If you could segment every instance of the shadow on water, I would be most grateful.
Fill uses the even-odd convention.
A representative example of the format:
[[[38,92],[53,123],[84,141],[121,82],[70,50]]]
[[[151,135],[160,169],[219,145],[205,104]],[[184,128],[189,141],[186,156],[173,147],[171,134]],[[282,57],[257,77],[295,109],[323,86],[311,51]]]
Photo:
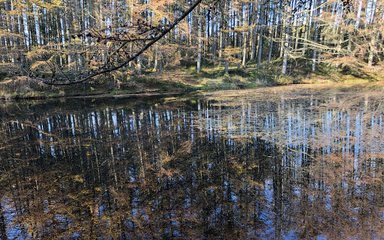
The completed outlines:
[[[94,239],[98,238],[137,239],[160,238],[204,239],[208,238],[231,239],[235,238],[282,239],[314,238],[321,239],[343,237],[379,239],[384,236],[384,186],[383,182],[384,156],[384,125],[382,112],[374,100],[362,100],[347,108],[329,104],[337,102],[338,95],[328,98],[304,97],[265,101],[243,99],[214,101],[200,98],[168,100],[164,99],[96,101],[70,100],[50,103],[11,105],[1,109],[0,138],[0,239],[7,239]]]

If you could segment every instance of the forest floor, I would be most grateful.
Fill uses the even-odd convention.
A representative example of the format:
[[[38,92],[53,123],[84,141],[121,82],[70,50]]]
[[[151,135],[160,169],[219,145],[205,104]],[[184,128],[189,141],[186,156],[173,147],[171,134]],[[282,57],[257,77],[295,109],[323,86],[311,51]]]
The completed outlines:
[[[224,66],[206,67],[198,74],[193,67],[187,68],[180,67],[168,69],[162,72],[146,72],[140,75],[129,75],[121,73],[107,79],[105,78],[91,83],[62,87],[47,86],[39,81],[25,77],[19,77],[3,79],[0,83],[0,99],[10,100],[13,99],[39,99],[65,97],[113,97],[135,95],[147,95],[180,94],[199,91],[208,92],[223,90],[256,89],[260,87],[297,84],[306,84],[325,85],[332,84],[336,86],[356,86],[367,89],[384,88],[384,76],[380,74],[382,69],[355,70],[330,68],[326,66],[321,67],[314,73],[305,71],[305,68],[297,67],[290,69],[291,74],[284,76],[279,75],[280,70],[278,65],[269,64],[260,66],[252,65],[248,65],[245,69],[234,66],[229,68],[228,74],[225,74]]]

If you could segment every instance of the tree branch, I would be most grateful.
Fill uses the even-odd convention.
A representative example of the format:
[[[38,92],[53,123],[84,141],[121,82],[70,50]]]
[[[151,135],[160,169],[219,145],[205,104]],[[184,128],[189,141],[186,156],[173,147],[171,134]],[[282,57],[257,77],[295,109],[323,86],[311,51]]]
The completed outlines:
[[[61,86],[72,85],[82,83],[87,81],[97,76],[115,71],[126,66],[130,62],[134,60],[142,54],[153,45],[160,40],[176,26],[192,12],[203,0],[196,0],[196,1],[187,11],[183,13],[183,15],[178,18],[166,29],[158,36],[148,43],[139,51],[134,55],[124,62],[116,66],[93,73],[88,76],[85,77],[75,81],[69,81],[58,83],[53,81],[49,82],[43,80],[44,83],[48,85]]]

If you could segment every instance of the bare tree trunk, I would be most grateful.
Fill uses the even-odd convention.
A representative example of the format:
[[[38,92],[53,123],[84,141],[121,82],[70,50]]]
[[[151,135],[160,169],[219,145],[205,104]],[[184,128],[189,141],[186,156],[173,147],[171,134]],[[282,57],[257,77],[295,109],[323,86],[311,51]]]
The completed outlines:
[[[220,3],[220,23],[219,21],[220,26],[219,31],[219,58],[220,64],[223,58],[224,42],[224,35],[223,31],[225,30],[224,22],[225,23],[224,19],[226,15],[224,14],[225,8],[225,3],[221,2]]]
[[[223,16],[223,14],[221,14],[220,17],[220,27],[219,32],[220,30],[219,35],[219,56],[220,62],[223,56],[224,41],[223,36],[223,32],[224,26],[223,28],[224,21],[222,20]]]
[[[243,29],[243,39],[242,62],[242,67],[245,67],[247,59],[247,33],[248,35],[247,25],[248,25],[246,20],[247,14],[247,10],[246,5],[243,5],[242,9],[243,13],[242,19]]]
[[[158,68],[158,44],[155,45],[154,56],[154,64],[153,71],[156,72]]]
[[[280,49],[279,56],[280,58],[283,57],[284,52],[284,48],[285,40],[284,40],[286,28],[285,16],[283,3],[279,3],[281,4],[280,19],[281,19],[280,22],[277,23],[282,25],[281,29],[280,44]]]
[[[282,40],[283,48],[283,58],[282,73],[284,76],[287,72],[288,61],[289,47],[289,40],[290,42],[289,33],[289,20],[291,16],[290,15],[290,6],[288,6],[287,12],[283,14],[283,20],[285,24],[283,24],[283,28],[284,34],[283,33],[284,39]]]
[[[284,76],[287,72],[288,59],[289,43],[289,37],[288,33],[285,33],[285,38],[283,52],[283,58],[282,73]]]
[[[141,56],[138,56],[137,59],[137,69],[136,67],[137,74],[141,75],[142,73],[141,58]]]
[[[198,23],[198,49],[197,60],[197,64],[196,69],[197,73],[200,73],[201,71],[202,52],[202,22],[201,11],[201,7],[199,6],[197,7]]]
[[[316,71],[317,55],[317,50],[315,49],[313,50],[312,59],[312,65],[311,69],[313,73],[314,72]],[[313,37],[314,42],[317,42],[318,38],[318,26],[316,21],[314,24],[315,33],[314,31],[314,39]],[[318,16],[317,3],[318,0],[314,0],[314,2],[313,4],[315,9],[314,12],[314,16],[316,17]]]
[[[312,59],[312,72],[315,72],[316,71],[317,51],[316,49],[313,50]],[[317,37],[318,31],[317,27],[315,27],[315,37],[314,41],[316,41]]]
[[[373,66],[374,57],[376,45],[376,36],[377,35],[373,34],[369,45],[369,51],[368,62],[368,66],[371,67]]]
[[[266,24],[264,22],[264,1],[261,2],[260,11],[261,11],[260,16],[260,20],[259,22],[261,26],[260,27],[259,39],[258,44],[258,50],[257,65],[259,66],[261,63],[262,54],[263,50],[263,42],[264,26],[262,25]]]
[[[270,43],[268,55],[268,63],[270,63],[271,62],[273,49],[274,43],[272,39],[271,38]]]
[[[355,28],[358,29],[360,25],[360,21],[362,9],[362,4],[363,0],[357,0],[359,1],[359,5],[358,7],[356,20],[355,24]]]

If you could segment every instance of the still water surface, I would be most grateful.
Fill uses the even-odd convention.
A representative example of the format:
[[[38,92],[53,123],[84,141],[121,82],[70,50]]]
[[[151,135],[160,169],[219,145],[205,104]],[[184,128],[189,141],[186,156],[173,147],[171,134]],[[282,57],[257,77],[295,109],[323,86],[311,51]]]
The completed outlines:
[[[25,102],[8,104],[0,109],[0,239],[246,239],[384,239],[384,123],[381,97],[311,94],[294,96],[265,94],[260,98],[244,97],[220,98],[210,97],[91,100],[72,100],[37,103]]]

